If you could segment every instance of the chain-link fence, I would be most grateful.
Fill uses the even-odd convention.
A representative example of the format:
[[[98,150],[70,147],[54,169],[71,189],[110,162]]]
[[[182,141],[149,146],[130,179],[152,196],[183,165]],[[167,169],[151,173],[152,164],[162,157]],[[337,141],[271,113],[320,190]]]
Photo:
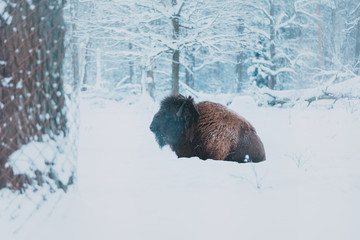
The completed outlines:
[[[22,210],[14,211],[21,205],[21,201],[14,201],[15,195],[20,200],[25,195],[38,205],[34,192],[40,193],[39,201],[54,192],[66,192],[69,186],[73,184],[76,170],[78,123],[78,110],[76,73],[77,71],[73,56],[73,46],[71,16],[71,5],[63,0],[0,0],[0,7],[0,202],[12,195],[12,205],[17,202],[15,207],[1,205],[0,212],[4,213],[3,207],[11,212],[14,216]]]

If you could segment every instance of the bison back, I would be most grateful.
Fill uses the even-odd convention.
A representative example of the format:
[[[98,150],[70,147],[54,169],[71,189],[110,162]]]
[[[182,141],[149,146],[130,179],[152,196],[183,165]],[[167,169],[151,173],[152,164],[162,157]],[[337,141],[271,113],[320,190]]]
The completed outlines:
[[[244,162],[248,161],[257,162],[265,160],[265,153],[263,145],[254,128],[247,120],[233,112],[224,106],[223,105],[211,102],[201,102],[196,105],[199,112],[199,119],[196,130],[193,144],[195,155],[203,159],[211,159]]]

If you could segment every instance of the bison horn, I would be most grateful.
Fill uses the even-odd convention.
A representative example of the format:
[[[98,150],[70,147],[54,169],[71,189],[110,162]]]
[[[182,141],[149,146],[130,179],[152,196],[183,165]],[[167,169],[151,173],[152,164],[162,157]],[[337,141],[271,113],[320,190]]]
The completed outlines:
[[[185,100],[180,107],[177,113],[176,114],[177,117],[180,117],[182,115],[185,103]]]

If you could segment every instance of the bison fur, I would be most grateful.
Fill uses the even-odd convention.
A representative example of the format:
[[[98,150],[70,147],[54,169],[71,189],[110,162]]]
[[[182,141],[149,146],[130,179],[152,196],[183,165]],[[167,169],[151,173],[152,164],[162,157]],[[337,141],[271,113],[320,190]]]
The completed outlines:
[[[231,111],[221,104],[206,101],[195,104],[193,98],[180,95],[166,97],[161,103],[160,110],[156,113],[150,126],[150,130],[154,133],[157,141],[160,146],[170,145],[171,149],[176,153],[178,157],[191,157],[196,156],[202,159],[210,159],[232,161],[241,163],[246,162],[260,162],[266,160],[264,147],[262,142],[256,132],[254,127],[244,118]]]

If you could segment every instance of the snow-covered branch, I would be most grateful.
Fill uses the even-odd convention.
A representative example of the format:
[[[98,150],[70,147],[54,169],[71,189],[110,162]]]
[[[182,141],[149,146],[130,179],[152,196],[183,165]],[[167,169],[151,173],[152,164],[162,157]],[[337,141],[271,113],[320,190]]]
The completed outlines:
[[[271,90],[267,88],[260,89],[264,99],[268,105],[275,106],[275,105],[284,106],[292,106],[300,102],[306,102],[308,106],[312,103],[316,101],[323,100],[333,100],[334,103],[340,99],[346,99],[350,100],[355,99],[360,99],[360,78],[353,78],[344,82],[335,84],[328,85],[321,87],[308,89],[292,90],[281,91]]]
[[[270,14],[269,10],[265,9],[262,5],[257,5],[251,2],[246,2],[248,3],[244,3],[244,7],[247,7],[252,8],[261,12],[269,21],[273,21],[273,17]],[[270,10],[270,4],[271,4],[269,1],[268,6]]]

